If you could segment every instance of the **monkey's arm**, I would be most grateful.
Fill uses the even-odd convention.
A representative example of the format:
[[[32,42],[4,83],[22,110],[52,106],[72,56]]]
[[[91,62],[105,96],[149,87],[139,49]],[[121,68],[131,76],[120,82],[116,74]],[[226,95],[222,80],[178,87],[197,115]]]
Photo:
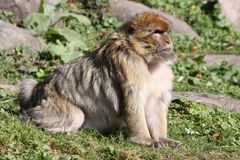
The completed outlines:
[[[168,104],[160,98],[156,99],[153,99],[149,100],[148,105],[145,106],[145,114],[150,134],[152,138],[153,139],[159,142],[159,144],[161,147],[168,146],[177,147],[181,145],[182,144],[181,142],[169,139],[168,140],[167,133],[167,122]]]
[[[126,86],[125,90],[127,90],[125,93],[125,101],[124,116],[124,120],[126,124],[126,129],[127,133],[130,138],[130,140],[136,143],[149,145],[153,145],[157,142],[152,139],[148,130],[147,122],[146,122],[144,110],[144,95],[140,92],[138,92],[138,89],[132,86]]]

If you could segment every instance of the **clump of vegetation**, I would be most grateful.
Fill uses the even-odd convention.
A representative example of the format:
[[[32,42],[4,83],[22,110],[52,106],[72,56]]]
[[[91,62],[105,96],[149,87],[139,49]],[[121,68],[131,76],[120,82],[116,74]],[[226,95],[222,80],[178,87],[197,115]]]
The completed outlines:
[[[88,17],[78,13],[71,12],[70,13],[66,7],[66,3],[62,2],[62,5],[56,6],[46,3],[41,4],[39,13],[31,13],[24,21],[24,26],[33,33],[43,37],[47,40],[48,47],[47,51],[48,51],[53,55],[59,56],[63,63],[67,62],[82,55],[88,51],[92,50],[95,46],[98,41],[105,36],[105,33],[112,33],[109,31],[117,28],[120,23],[114,17],[106,16],[98,16],[97,13],[89,15]],[[91,1],[88,1],[87,4],[91,3]],[[64,11],[59,11],[60,8]],[[89,17],[92,19],[90,21]]]
[[[191,138],[195,137],[197,139],[199,138],[207,143],[213,143],[217,146],[225,145],[228,146],[240,146],[240,139],[238,136],[240,133],[240,128],[237,126],[240,121],[240,118],[237,113],[225,112],[218,108],[210,109],[203,105],[199,103],[193,102],[189,102],[185,100],[175,100],[172,105],[172,108],[170,108],[170,115],[171,119],[170,124],[172,126],[179,126],[180,128],[179,132],[174,128],[172,128],[172,132],[174,136],[186,138],[189,134]]]
[[[203,59],[203,56],[199,56],[192,59],[186,58],[184,58],[178,62],[173,66],[175,77],[175,83],[174,87],[176,90],[183,91],[183,90],[188,91],[192,91],[203,92],[201,91],[209,92],[220,93],[232,96],[236,98],[240,98],[240,69],[233,66],[223,61],[214,66],[207,66]]]

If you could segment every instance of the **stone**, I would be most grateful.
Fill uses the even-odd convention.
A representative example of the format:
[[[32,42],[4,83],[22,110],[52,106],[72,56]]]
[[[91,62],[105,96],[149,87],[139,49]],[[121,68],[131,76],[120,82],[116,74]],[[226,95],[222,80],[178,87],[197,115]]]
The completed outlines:
[[[226,111],[229,111],[240,112],[240,101],[226,96],[214,94],[206,93],[187,92],[173,92],[173,100],[175,99],[184,98],[190,101],[192,101],[199,102],[204,104],[208,107],[219,107]]]
[[[240,68],[240,56],[236,55],[220,55],[208,54],[210,55],[206,55],[204,58],[204,61],[209,65],[213,65],[217,63],[217,62],[224,61],[228,62],[230,64],[234,65],[236,67]]]
[[[42,39],[34,37],[30,32],[21,28],[17,27],[14,25],[0,20],[0,50],[8,50],[19,47],[23,45],[31,46],[34,49],[39,50],[43,48],[44,47],[44,43]]]
[[[221,11],[222,15],[226,16],[233,24],[235,26],[238,28],[240,28],[240,1],[238,0],[219,0],[218,2],[220,3],[221,7]]]
[[[17,22],[19,22],[21,21],[31,13],[34,12],[38,12],[41,0],[0,0],[0,10],[5,10],[13,12],[13,13],[15,16]],[[55,5],[61,2],[59,1],[61,0],[47,0],[47,3]]]

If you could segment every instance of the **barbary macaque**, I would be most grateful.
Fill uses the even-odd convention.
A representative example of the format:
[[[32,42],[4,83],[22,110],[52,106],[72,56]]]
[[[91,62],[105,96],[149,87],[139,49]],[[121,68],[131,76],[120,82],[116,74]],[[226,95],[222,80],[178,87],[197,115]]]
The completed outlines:
[[[103,134],[111,132],[117,129],[125,128],[126,134],[132,142],[156,147],[171,146],[176,147],[181,145],[181,142],[172,140],[167,138],[167,120],[168,106],[171,100],[171,95],[173,76],[171,68],[171,64],[175,57],[173,50],[173,44],[167,32],[171,29],[171,23],[166,19],[156,13],[148,12],[137,14],[115,32],[111,34],[108,40],[99,48],[92,52],[74,60],[54,70],[44,81],[39,83],[35,80],[27,79],[20,82],[18,98],[21,109],[21,117],[25,120],[31,120],[39,127],[47,131],[54,132],[64,132],[71,133],[83,128],[90,128],[95,129]]]

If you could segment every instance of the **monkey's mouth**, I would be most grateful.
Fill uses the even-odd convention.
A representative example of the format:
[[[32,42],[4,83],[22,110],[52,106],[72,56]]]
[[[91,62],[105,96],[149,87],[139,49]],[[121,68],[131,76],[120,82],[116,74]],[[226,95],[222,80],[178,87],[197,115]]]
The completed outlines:
[[[175,58],[175,52],[171,49],[173,48],[162,48],[164,49],[159,49],[157,53],[157,57],[158,56],[163,59],[166,60],[174,60]]]
[[[164,49],[160,49],[159,52],[169,52],[173,49],[169,48],[162,48]]]

